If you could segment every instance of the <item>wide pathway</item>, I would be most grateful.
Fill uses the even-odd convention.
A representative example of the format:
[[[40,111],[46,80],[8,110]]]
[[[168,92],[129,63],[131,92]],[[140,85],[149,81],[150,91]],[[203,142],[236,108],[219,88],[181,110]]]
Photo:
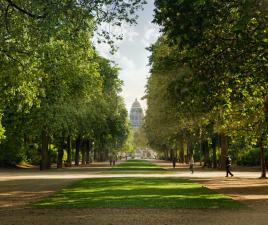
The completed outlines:
[[[260,172],[248,171],[234,171],[235,176],[231,178],[226,178],[223,171],[204,170],[199,168],[192,175],[188,170],[186,165],[179,165],[178,169],[173,170],[168,162],[160,161],[155,161],[155,163],[174,173],[155,174],[133,173],[128,173],[123,171],[119,174],[114,174],[110,173],[108,164],[95,163],[89,167],[76,168],[52,169],[48,171],[40,171],[36,169],[10,170],[0,170],[0,225],[9,225],[14,224],[23,225],[38,224],[42,225],[55,224],[79,224],[84,225],[88,224],[101,225],[133,225],[136,224],[143,225],[155,224],[153,225],[198,224],[203,225],[218,224],[227,225],[231,224],[252,225],[268,225],[268,180],[258,179]],[[230,210],[203,210],[169,209],[88,209],[31,209],[28,204],[54,192],[71,183],[83,178],[110,177],[168,177],[180,177],[192,179],[220,193],[226,194],[248,205],[250,209],[238,210],[234,212]]]

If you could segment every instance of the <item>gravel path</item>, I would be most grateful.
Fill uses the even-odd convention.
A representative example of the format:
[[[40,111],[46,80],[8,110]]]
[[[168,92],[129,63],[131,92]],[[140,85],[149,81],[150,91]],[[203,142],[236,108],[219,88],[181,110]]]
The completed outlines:
[[[201,225],[268,225],[268,180],[258,179],[260,172],[249,171],[235,171],[235,176],[232,178],[226,178],[223,171],[214,171],[198,169],[194,174],[190,174],[186,166],[182,165],[177,169],[175,174],[107,174],[103,173],[108,169],[108,164],[99,164],[97,163],[88,168],[68,168],[58,170],[54,169],[47,171],[39,171],[35,169],[11,170],[0,170],[0,225],[51,225],[55,224],[107,225],[173,225],[177,224],[184,225],[190,225],[194,224]],[[83,178],[104,177],[168,177],[183,177],[192,179],[220,193],[226,194],[248,205],[249,209],[237,210],[233,211],[229,210],[202,210],[168,209],[32,209],[28,207],[29,203],[33,202],[56,191],[69,184]],[[155,162],[168,170],[171,170],[170,165],[162,161]]]

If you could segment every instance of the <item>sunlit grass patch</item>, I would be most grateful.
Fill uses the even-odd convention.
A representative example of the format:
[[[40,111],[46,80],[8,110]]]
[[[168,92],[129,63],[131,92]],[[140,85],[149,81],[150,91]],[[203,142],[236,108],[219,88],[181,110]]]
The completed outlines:
[[[33,207],[44,208],[188,208],[199,209],[222,208],[229,208],[231,209],[245,207],[240,203],[235,201],[230,198],[206,188],[197,183],[192,182],[188,180],[175,178],[97,178],[93,179],[86,179],[78,182],[71,186],[64,189],[50,197],[42,200],[34,204]]]
[[[125,170],[119,169],[121,170],[115,170],[103,171],[100,173],[105,174],[175,174],[176,172],[177,171],[173,171],[163,170],[165,169],[161,170],[154,170],[150,171],[142,170]]]

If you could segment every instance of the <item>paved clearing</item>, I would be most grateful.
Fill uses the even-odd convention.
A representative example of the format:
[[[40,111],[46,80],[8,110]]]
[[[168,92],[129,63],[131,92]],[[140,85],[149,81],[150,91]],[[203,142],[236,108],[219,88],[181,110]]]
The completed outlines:
[[[88,168],[69,168],[57,170],[53,169],[45,172],[34,169],[6,170],[0,170],[0,225],[49,225],[57,224],[106,225],[110,224],[115,225],[173,225],[177,224],[188,225],[196,224],[205,225],[231,225],[268,225],[268,180],[258,179],[260,172],[249,171],[234,171],[235,177],[231,178],[226,178],[223,171],[215,171],[198,169],[193,175],[189,173],[186,166],[182,165],[176,169],[174,174],[122,174],[104,174],[108,168],[108,164],[102,164],[96,163]],[[217,191],[217,192],[226,194],[248,205],[250,209],[233,210],[220,210],[152,209],[30,209],[29,203],[48,195],[79,179],[93,177],[180,177],[189,178]],[[156,161],[156,163],[171,171],[170,164],[162,161]]]

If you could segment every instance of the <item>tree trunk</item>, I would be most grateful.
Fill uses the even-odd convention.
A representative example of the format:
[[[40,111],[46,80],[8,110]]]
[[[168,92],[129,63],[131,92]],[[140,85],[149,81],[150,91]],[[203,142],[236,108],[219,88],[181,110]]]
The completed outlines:
[[[193,146],[190,140],[189,140],[187,144],[187,154],[185,160],[186,158],[185,163],[188,164],[189,164],[190,156],[193,155]]]
[[[79,153],[80,153],[79,150],[80,152],[81,139],[79,135],[76,140],[76,144],[75,155],[75,166],[79,166],[79,160],[80,158]]]
[[[228,137],[224,134],[226,133],[221,133],[220,136],[221,152],[221,158],[220,167],[223,168],[225,167],[226,156],[228,155]]]
[[[109,154],[109,150],[107,148],[104,153],[104,161],[106,161],[110,158],[108,156]],[[116,163],[117,161],[117,155],[116,157]]]
[[[93,150],[93,159],[95,162],[97,155],[96,145]]]
[[[266,128],[268,131],[268,95],[265,99],[264,104],[264,111],[266,123]]]
[[[82,143],[81,153],[82,157],[81,162],[82,165],[85,165],[85,158],[86,150],[85,152],[86,144],[84,140]]]
[[[106,160],[106,155],[105,157],[106,154],[105,153],[106,151],[102,145],[102,148],[100,158],[101,163],[102,162]]]
[[[184,163],[184,144],[182,140],[180,143],[179,157],[179,161],[180,163]]]
[[[58,151],[57,164],[57,168],[62,168],[62,167],[63,161],[62,163],[63,159],[63,155],[64,151],[62,147],[59,147]]]
[[[85,159],[87,166],[90,162],[89,154],[90,152],[90,141],[87,141],[86,144],[86,150]]]
[[[166,148],[164,151],[164,160],[167,160],[168,162],[169,158],[169,153],[168,155],[169,152]]]
[[[58,150],[57,164],[57,168],[62,168],[63,164],[63,160],[64,148],[64,137],[59,138],[61,139],[60,144]]]
[[[266,169],[265,156],[264,152],[263,139],[264,141],[263,137],[261,137],[259,142],[260,152],[261,169],[261,177],[259,178],[266,178]]]
[[[95,161],[99,161],[100,155],[100,147],[98,144],[94,149],[94,159]]]
[[[216,133],[212,138],[212,142],[213,156],[213,168],[217,168],[217,159],[216,154],[217,144],[218,136]]]
[[[67,141],[67,156],[66,165],[67,167],[71,167],[72,166],[71,163],[72,165],[71,160],[71,138],[72,137],[68,136]]]
[[[40,170],[44,170],[49,168],[49,164],[48,147],[49,142],[48,139],[48,135],[46,131],[43,131],[42,134],[42,138],[41,153]]]
[[[210,167],[209,151],[208,141],[206,140],[202,142],[202,151],[204,155],[204,166]]]
[[[171,161],[172,163],[173,157],[173,151],[171,150],[169,150],[169,161]]]
[[[266,178],[266,166],[264,150],[263,141],[264,141],[264,137],[261,137],[260,144],[261,163],[261,167],[262,171],[261,178]],[[266,125],[265,133],[264,135],[266,138],[268,127],[268,95],[265,99],[264,104],[264,110]]]

